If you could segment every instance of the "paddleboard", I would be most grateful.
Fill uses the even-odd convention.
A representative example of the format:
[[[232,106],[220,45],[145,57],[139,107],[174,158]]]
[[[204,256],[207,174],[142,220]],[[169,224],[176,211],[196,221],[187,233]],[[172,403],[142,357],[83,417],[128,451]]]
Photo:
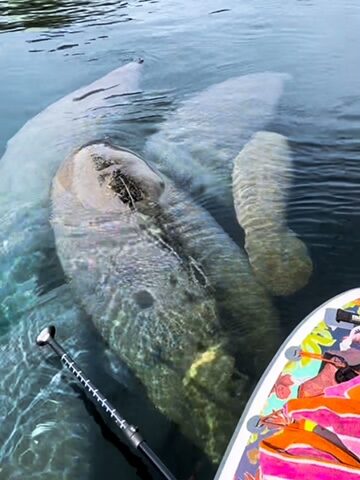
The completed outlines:
[[[356,327],[356,322],[341,321],[335,317],[339,309],[354,313],[354,318],[360,314],[360,287],[342,293],[321,305],[303,320],[282,345],[258,383],[241,417],[218,470],[215,480],[255,480],[260,477],[259,473],[261,460],[259,453],[260,442],[274,435],[274,430],[268,428],[264,420],[274,412],[282,411],[289,400],[306,396],[317,395],[317,388],[324,388],[324,382],[321,376],[327,361],[319,357],[334,359],[338,352],[341,358],[342,352],[352,353],[360,359],[360,327]],[[337,383],[348,380],[338,378]]]

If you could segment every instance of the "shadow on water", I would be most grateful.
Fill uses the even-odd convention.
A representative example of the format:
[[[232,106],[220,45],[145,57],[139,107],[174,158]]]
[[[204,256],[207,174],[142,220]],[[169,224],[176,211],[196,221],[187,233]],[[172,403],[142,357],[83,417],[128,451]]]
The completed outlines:
[[[71,383],[70,386],[76,392],[78,397],[83,403],[88,413],[99,427],[101,434],[105,441],[117,450],[120,455],[124,457],[129,465],[135,469],[142,480],[148,480],[154,477],[149,473],[149,469],[144,460],[134,453],[119,437],[118,432],[114,432],[114,427],[110,427],[99,411],[83,391],[77,384]],[[93,478],[98,478],[96,473],[94,472]],[[94,469],[98,471],[98,468]]]

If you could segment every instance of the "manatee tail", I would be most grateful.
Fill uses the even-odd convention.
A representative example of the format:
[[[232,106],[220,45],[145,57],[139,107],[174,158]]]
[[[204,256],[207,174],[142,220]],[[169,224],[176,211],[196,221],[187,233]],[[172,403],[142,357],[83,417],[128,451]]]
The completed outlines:
[[[287,196],[291,183],[292,174],[290,149],[286,138],[281,135],[270,132],[258,132],[251,139],[235,159],[232,178],[234,205],[238,221],[245,233],[245,247],[253,270],[258,280],[274,295],[289,295],[304,287],[307,283],[312,272],[312,263],[305,245],[286,224],[286,208]]]
[[[305,286],[308,282],[312,272],[312,262],[307,250],[306,246],[296,235],[292,230],[288,228],[259,232],[261,235],[246,235],[245,248],[249,256],[250,263],[256,277],[273,295],[280,296],[291,295]]]

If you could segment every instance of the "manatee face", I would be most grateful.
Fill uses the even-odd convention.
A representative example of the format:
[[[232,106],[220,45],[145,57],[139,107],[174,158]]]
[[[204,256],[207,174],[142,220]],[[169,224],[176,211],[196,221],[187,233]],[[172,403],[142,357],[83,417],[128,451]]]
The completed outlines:
[[[93,208],[100,211],[109,212],[120,212],[138,208],[159,201],[160,197],[164,190],[164,182],[144,161],[129,151],[113,147],[104,143],[95,143],[84,147],[78,151],[63,164],[55,178],[54,183],[55,196],[57,191],[71,191],[84,208]]]

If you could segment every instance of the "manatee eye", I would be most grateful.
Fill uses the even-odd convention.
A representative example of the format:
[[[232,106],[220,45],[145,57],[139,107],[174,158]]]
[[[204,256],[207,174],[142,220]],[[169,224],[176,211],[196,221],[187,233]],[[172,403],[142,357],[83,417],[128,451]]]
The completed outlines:
[[[201,184],[195,188],[194,196],[197,197],[201,197],[206,193],[206,189],[205,185]]]
[[[109,187],[113,190],[123,203],[128,204],[132,204],[139,201],[143,200],[145,195],[138,184],[130,177],[123,173],[118,169],[111,173],[111,178],[109,182]]]
[[[141,290],[143,291],[136,292],[134,296],[134,298],[136,302],[141,309],[146,309],[151,307],[154,303],[154,299],[152,295],[147,291],[145,290]]]

